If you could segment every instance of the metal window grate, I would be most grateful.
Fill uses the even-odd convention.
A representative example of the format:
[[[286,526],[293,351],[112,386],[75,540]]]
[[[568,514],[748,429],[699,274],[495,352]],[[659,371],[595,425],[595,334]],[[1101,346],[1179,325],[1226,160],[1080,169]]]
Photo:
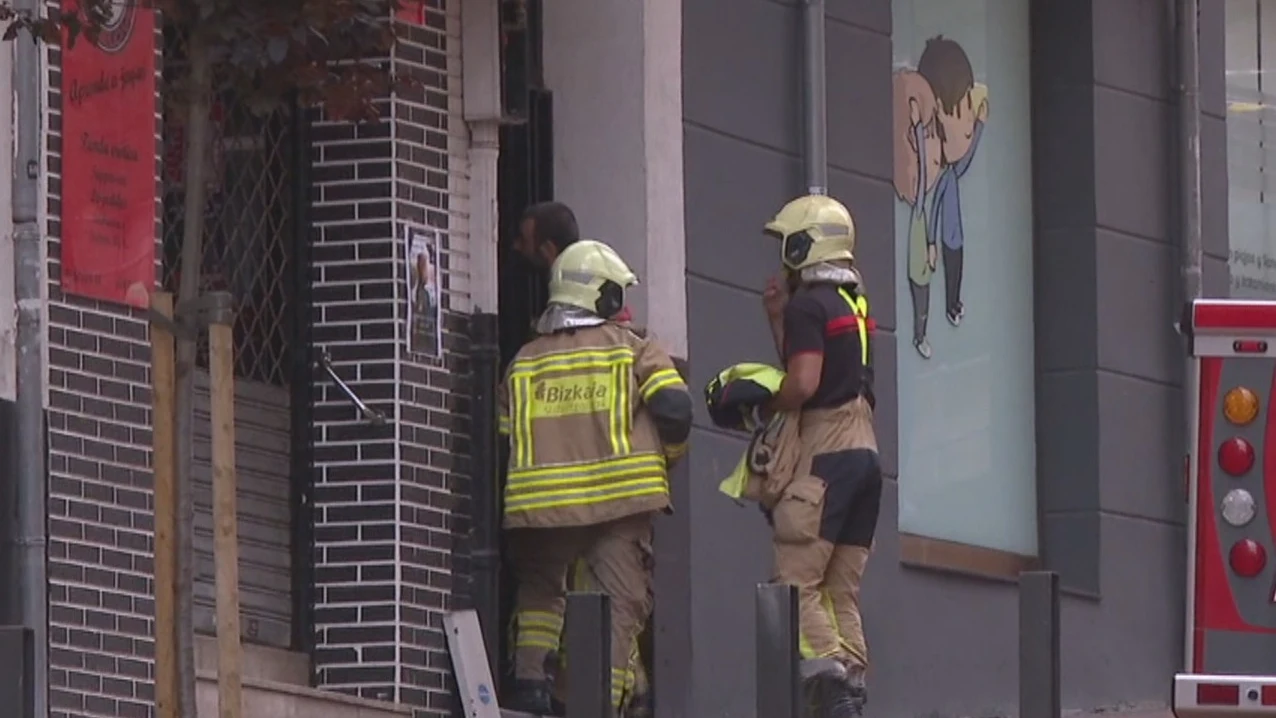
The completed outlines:
[[[218,87],[215,91],[212,112],[212,137],[201,273],[201,291],[228,290],[236,301],[236,377],[277,386],[287,386],[291,379],[290,342],[293,318],[290,291],[294,211],[291,121],[292,107],[263,113],[254,112],[229,89]],[[164,288],[176,292],[184,223],[185,111],[180,107],[166,107],[164,130],[165,145],[163,195]],[[164,85],[167,92],[185,65],[182,39],[171,27],[165,29]],[[207,345],[201,341],[199,365],[207,368]]]

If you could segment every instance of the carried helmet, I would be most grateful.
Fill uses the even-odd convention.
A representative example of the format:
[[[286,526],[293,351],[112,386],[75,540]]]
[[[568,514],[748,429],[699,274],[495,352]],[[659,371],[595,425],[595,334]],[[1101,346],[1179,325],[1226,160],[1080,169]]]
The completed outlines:
[[[848,209],[835,199],[822,195],[807,195],[793,200],[786,204],[764,228],[766,234],[780,240],[782,261],[785,267],[795,271],[823,262],[842,260],[852,261],[855,242],[854,221]]]
[[[625,290],[638,283],[638,278],[614,249],[602,242],[591,240],[578,240],[559,253],[550,270],[549,302],[577,307],[591,312],[604,319],[611,318],[625,306]]]

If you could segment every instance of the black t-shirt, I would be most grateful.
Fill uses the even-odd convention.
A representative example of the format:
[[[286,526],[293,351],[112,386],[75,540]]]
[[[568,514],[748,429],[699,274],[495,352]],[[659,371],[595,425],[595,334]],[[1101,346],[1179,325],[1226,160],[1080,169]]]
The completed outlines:
[[[804,408],[821,408],[841,405],[861,395],[871,396],[872,380],[871,359],[869,368],[863,365],[858,325],[853,310],[834,285],[818,284],[800,288],[788,301],[784,315],[785,361],[802,353],[823,353],[823,364],[820,383],[814,395],[804,404]]]

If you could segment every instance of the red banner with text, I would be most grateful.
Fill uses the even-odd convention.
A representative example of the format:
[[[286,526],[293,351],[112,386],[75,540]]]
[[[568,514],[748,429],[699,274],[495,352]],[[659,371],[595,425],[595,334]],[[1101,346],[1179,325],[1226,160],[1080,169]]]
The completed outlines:
[[[155,101],[155,14],[137,2],[117,0],[112,4],[113,14],[94,42],[81,34],[70,47],[64,37],[62,59],[62,214],[61,281],[64,292],[145,308],[155,283],[156,164],[157,160]],[[73,2],[64,2],[64,9],[74,10]]]

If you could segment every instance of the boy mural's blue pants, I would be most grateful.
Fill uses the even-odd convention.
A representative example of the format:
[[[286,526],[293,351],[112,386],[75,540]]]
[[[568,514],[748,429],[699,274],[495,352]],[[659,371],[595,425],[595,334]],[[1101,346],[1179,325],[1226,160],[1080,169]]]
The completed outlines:
[[[631,666],[637,639],[652,611],[652,513],[644,513],[593,526],[511,530],[508,541],[517,587],[514,634],[515,679],[538,681],[547,680],[547,657],[559,652],[566,604],[566,586],[578,559],[585,560],[599,589],[611,597],[612,645],[611,672],[613,705],[618,706],[633,687],[634,675]]]

